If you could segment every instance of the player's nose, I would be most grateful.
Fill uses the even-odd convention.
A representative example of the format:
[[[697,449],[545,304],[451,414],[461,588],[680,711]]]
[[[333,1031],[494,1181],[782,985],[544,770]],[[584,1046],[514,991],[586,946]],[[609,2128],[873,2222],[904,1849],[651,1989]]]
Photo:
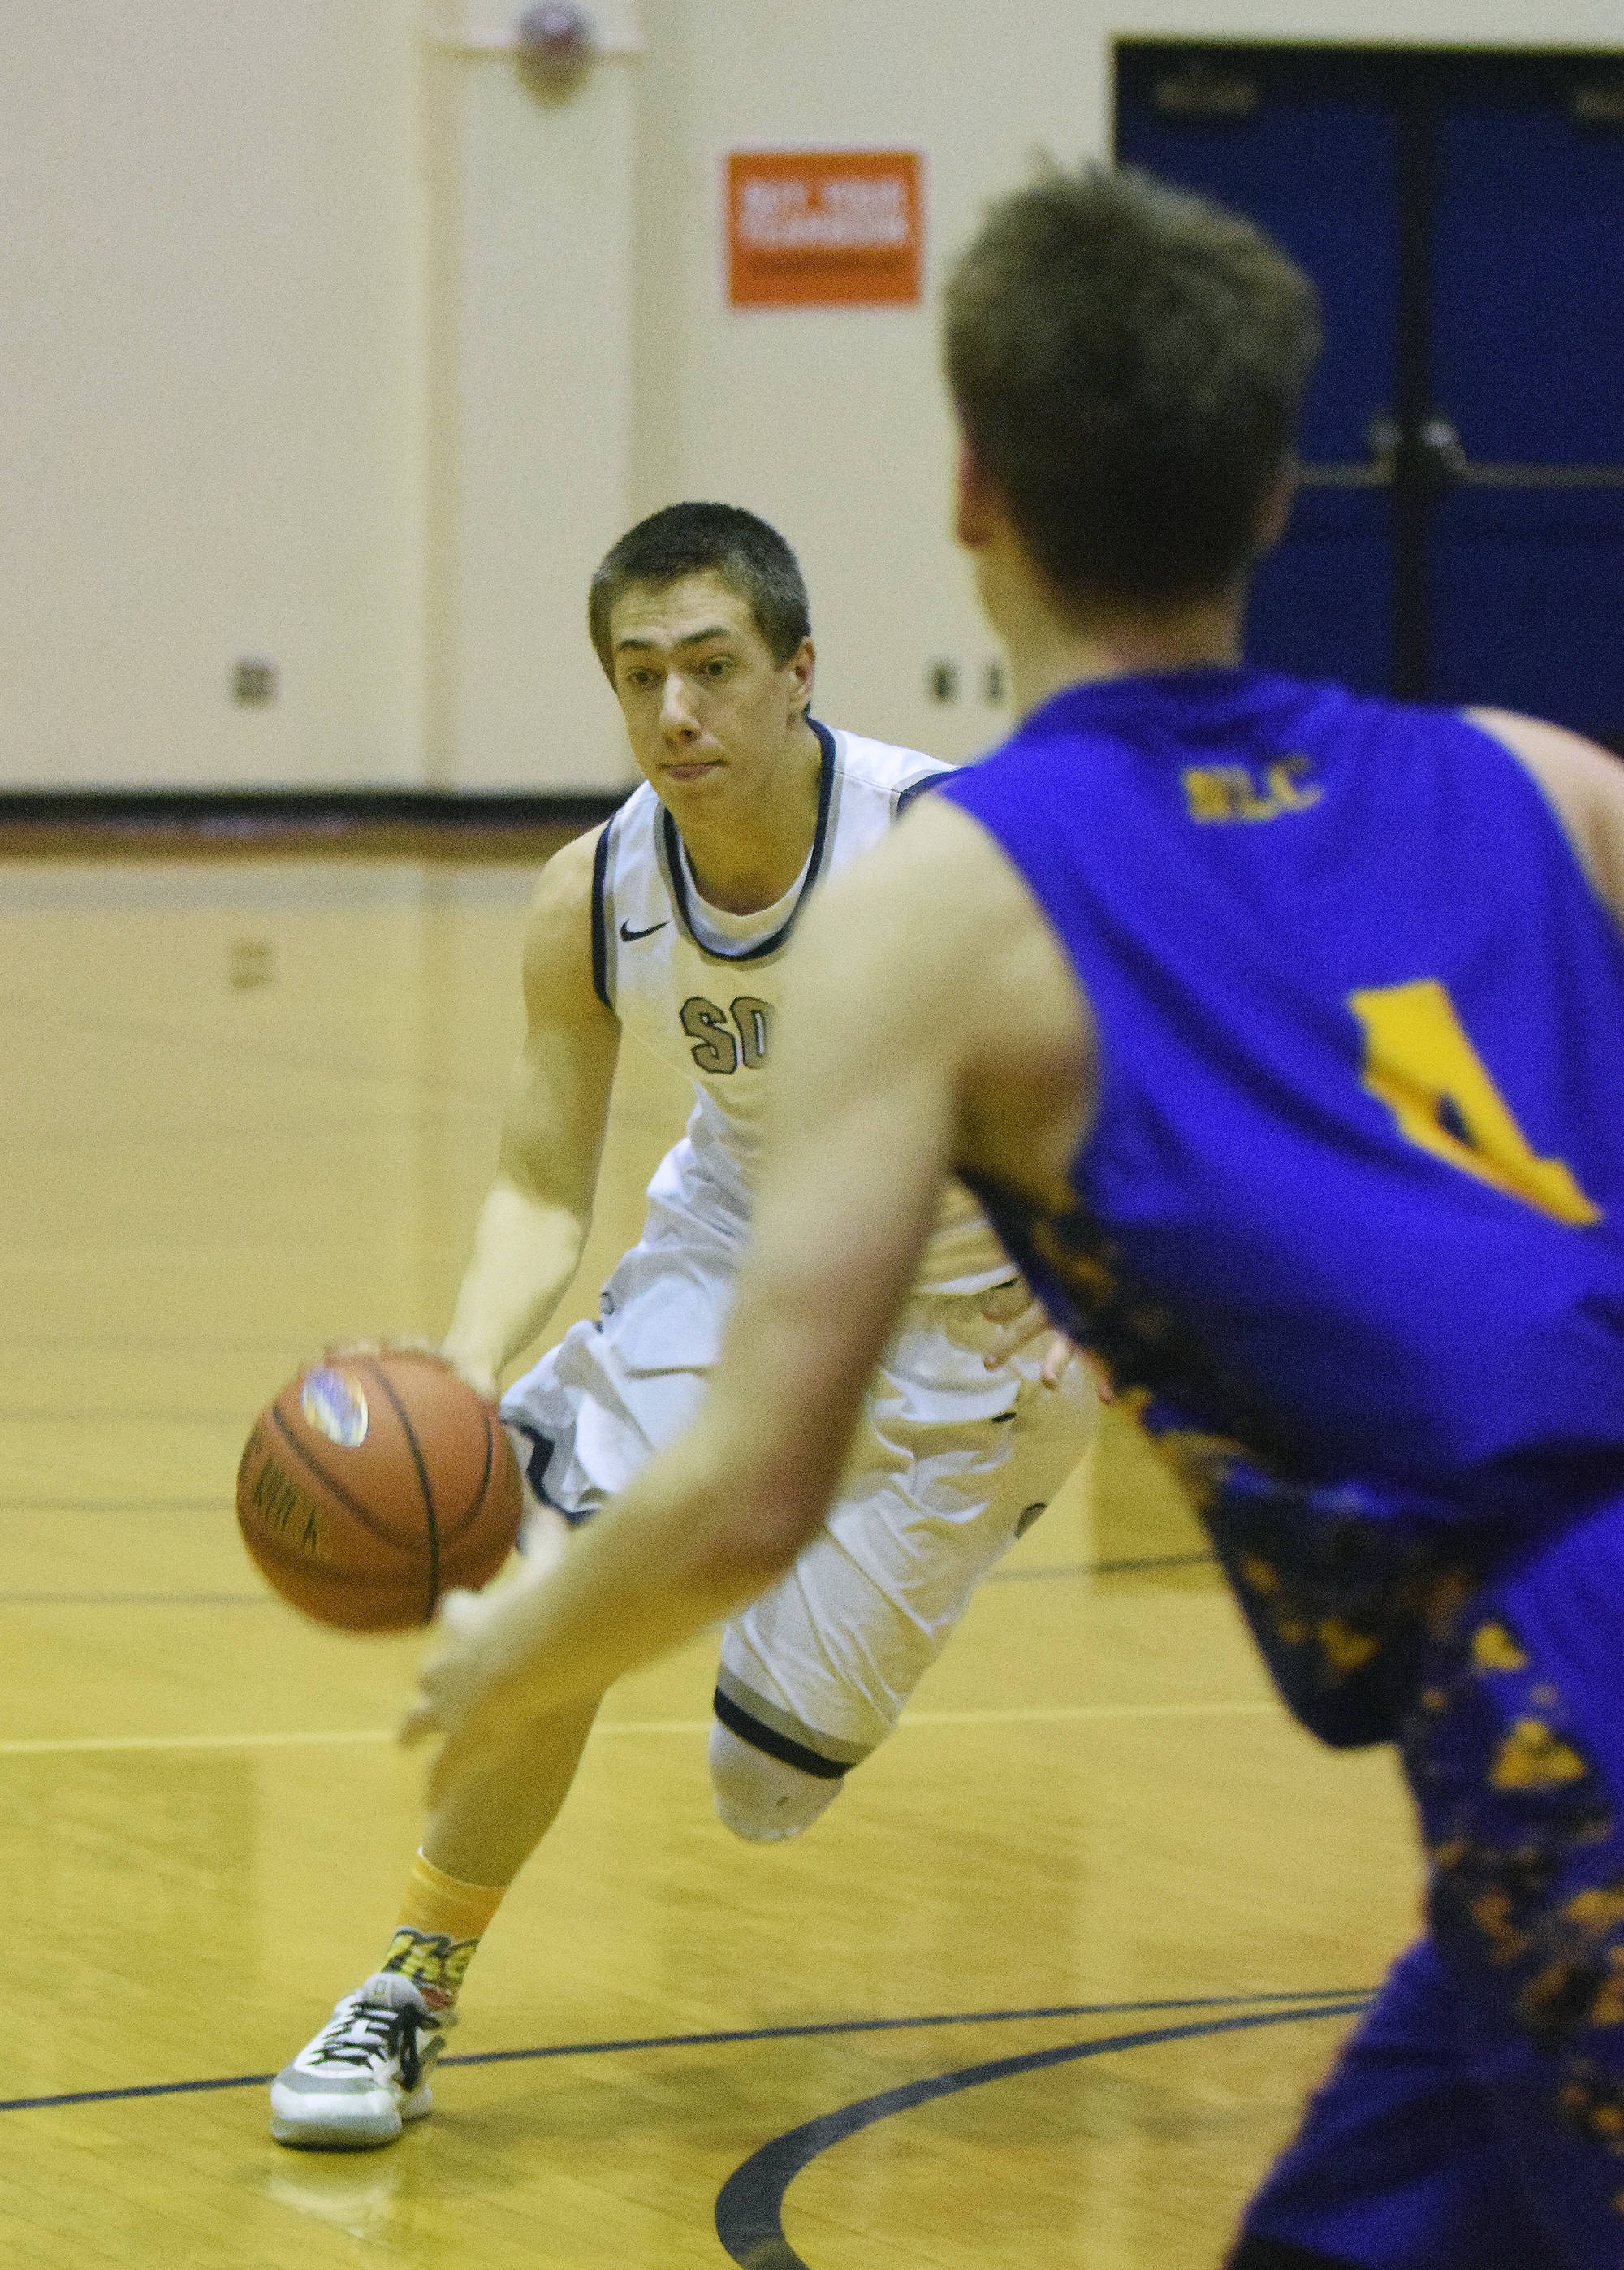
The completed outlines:
[[[681,674],[673,671],[665,676],[660,716],[661,730],[667,738],[675,741],[686,741],[698,735],[699,727],[693,715],[688,688]]]

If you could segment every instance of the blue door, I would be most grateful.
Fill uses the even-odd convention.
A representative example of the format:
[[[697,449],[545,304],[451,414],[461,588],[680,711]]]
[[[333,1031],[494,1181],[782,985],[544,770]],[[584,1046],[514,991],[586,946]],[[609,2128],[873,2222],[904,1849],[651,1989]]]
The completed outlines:
[[[1254,214],[1316,278],[1324,301],[1328,350],[1304,423],[1304,486],[1287,541],[1258,575],[1248,639],[1260,663],[1415,698],[1525,708],[1624,746],[1624,58],[1309,50],[1125,42],[1117,50],[1117,156]]]

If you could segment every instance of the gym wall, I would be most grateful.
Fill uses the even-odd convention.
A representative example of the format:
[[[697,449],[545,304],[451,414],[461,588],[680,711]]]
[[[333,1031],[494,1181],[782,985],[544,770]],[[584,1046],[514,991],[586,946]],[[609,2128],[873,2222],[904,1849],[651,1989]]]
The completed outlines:
[[[1125,34],[1605,47],[1617,29],[1604,0],[1139,1],[1127,18],[1093,0],[588,0],[608,53],[571,96],[538,99],[494,48],[518,0],[285,0],[274,10],[237,0],[38,0],[11,23],[0,129],[0,788],[398,785],[572,791],[627,777],[617,716],[582,631],[584,582],[600,552],[637,515],[684,494],[745,501],[779,523],[802,553],[812,592],[824,716],[954,757],[997,738],[1009,713],[987,697],[991,647],[946,529],[951,434],[936,371],[931,286],[986,197],[1021,179],[1039,148],[1069,159],[1108,146],[1111,39]],[[739,311],[725,304],[721,171],[732,148],[917,148],[925,160],[928,298],[918,309]],[[233,694],[241,661],[275,664],[275,700],[243,706]],[[938,661],[957,665],[958,699],[933,701],[927,675]]]

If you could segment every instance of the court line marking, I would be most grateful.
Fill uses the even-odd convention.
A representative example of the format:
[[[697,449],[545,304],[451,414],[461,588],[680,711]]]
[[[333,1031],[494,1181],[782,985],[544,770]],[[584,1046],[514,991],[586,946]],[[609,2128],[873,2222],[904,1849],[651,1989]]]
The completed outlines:
[[[268,1590],[263,1592],[69,1592],[41,1591],[0,1591],[0,1606],[240,1606],[264,1607],[272,1605],[273,1596]]]
[[[661,2049],[745,2044],[757,2042],[997,2023],[1271,2004],[1322,2003],[1332,1996],[1363,2007],[1370,1990],[1264,1990],[1251,1993],[1001,2009],[863,2020],[830,2021],[671,2035],[619,2038],[442,2056],[438,2068],[537,2061]],[[275,2074],[263,2073],[0,2100],[0,2113],[232,2090],[270,2084]],[[1300,2014],[1294,2007],[1281,2014]]]
[[[38,1739],[0,1741],[0,1757],[143,1751],[219,1750],[393,1743],[393,1729],[354,1730]],[[1271,1699],[1246,1701],[1105,1704],[915,1713],[903,1716],[896,1730],[1027,1724],[1034,1725],[1157,1718],[1278,1715],[1280,1706]],[[708,1718],[598,1722],[592,1734],[655,1736],[707,1733],[712,1722]]]
[[[41,1590],[0,1591],[0,1606],[271,1606],[274,1595],[268,1589],[262,1592],[78,1592]],[[1215,1564],[1216,1556],[1209,1551],[1120,1561],[1051,1564],[990,1572],[982,1582],[993,1584],[1068,1580],[1174,1567]],[[77,1510],[118,1510],[110,1505],[79,1502]],[[42,1506],[23,1506],[0,1504],[0,1510],[48,1510]],[[166,1510],[198,1510],[191,1502],[175,1502]]]
[[[180,1511],[224,1513],[233,1510],[233,1501],[219,1497],[148,1500],[92,1499],[57,1499],[41,1497],[26,1497],[0,1500],[0,1513],[152,1513]]]
[[[981,1581],[985,1584],[1070,1580],[1183,1567],[1216,1565],[1216,1555],[1208,1549],[1164,1554],[991,1569]],[[225,1513],[234,1510],[234,1501],[226,1498],[115,1499],[72,1499],[26,1497],[0,1499],[0,1513],[145,1513],[202,1511]],[[241,1423],[236,1418],[229,1421],[209,1420],[209,1424]],[[172,1423],[161,1416],[154,1423]],[[0,1410],[0,1423],[8,1415]]]
[[[1035,1565],[1012,1569],[996,1569],[982,1578],[982,1584],[1079,1578],[1090,1576],[1106,1576],[1178,1567],[1216,1564],[1216,1554],[1209,1549],[1115,1560]]]
[[[189,1407],[183,1410],[150,1407],[125,1409],[97,1405],[93,1415],[96,1426],[201,1428],[242,1428],[254,1414],[241,1407],[226,1412],[212,1412]],[[0,1405],[0,1424],[38,1425],[70,1425],[82,1429],[86,1415],[83,1396],[73,1405]]]
[[[1356,2014],[1368,2005],[1368,1994],[1353,1999],[1327,1999],[1312,2008],[1273,2009],[1093,2039],[977,2064],[879,2093],[787,2131],[749,2156],[722,2187],[715,2208],[716,2234],[730,2259],[746,2270],[812,2270],[788,2243],[782,2229],[782,2208],[790,2184],[811,2162],[838,2143],[887,2118],[973,2088],[1083,2059],[1249,2029]]]
[[[304,1048],[233,1029],[226,1015],[215,1014],[193,1025],[174,1022],[146,1011],[122,1019],[85,1010],[63,1016],[49,999],[25,993],[0,998],[0,1014],[22,1017],[54,1031],[158,1044],[188,1055],[241,1061],[255,1068],[330,1076],[340,1097],[374,1085],[409,1087],[437,1105],[476,1110],[501,1101],[503,1089],[450,1076],[420,1075],[405,1056],[373,1062],[358,1056]],[[232,1120],[185,1129],[189,1139],[233,1139],[247,1121]],[[147,1140],[156,1143],[172,1130],[159,1129]],[[93,1134],[78,1138],[78,1148],[95,1139]]]

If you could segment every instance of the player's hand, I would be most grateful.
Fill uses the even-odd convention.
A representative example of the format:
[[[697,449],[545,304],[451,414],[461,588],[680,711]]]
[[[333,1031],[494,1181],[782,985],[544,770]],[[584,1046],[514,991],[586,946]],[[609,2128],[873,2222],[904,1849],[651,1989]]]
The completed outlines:
[[[1005,1302],[983,1307],[983,1317],[999,1328],[983,1360],[989,1371],[999,1368],[1034,1340],[1048,1333],[1049,1343],[1038,1374],[1043,1387],[1057,1391],[1069,1367],[1079,1361],[1086,1368],[1101,1401],[1115,1401],[1115,1393],[1104,1368],[1090,1352],[1055,1329],[1041,1302],[1031,1297],[1022,1285],[1023,1305],[1012,1315],[1007,1314],[1009,1287],[994,1287],[994,1296],[1006,1294]]]
[[[433,1737],[436,1733],[455,1734],[481,1698],[501,1666],[489,1644],[492,1627],[498,1612],[495,1597],[458,1589],[445,1594],[434,1627],[434,1649],[419,1672],[419,1695],[401,1724],[398,1740],[408,1747]]]
[[[494,1375],[487,1366],[454,1352],[447,1344],[437,1344],[423,1336],[393,1335],[381,1338],[357,1339],[328,1346],[323,1352],[324,1360],[331,1362],[394,1353],[423,1354],[446,1365],[487,1403],[495,1404],[500,1398]]]
[[[458,1351],[448,1341],[434,1352],[486,1402],[493,1405],[499,1402],[499,1391],[493,1369],[484,1360]]]
[[[1071,1363],[1084,1354],[1068,1337],[1057,1332],[1042,1304],[1020,1287],[996,1287],[983,1310],[984,1319],[998,1327],[983,1359],[989,1371],[998,1369],[1036,1339],[1047,1334],[1049,1340],[1039,1372],[1042,1385],[1055,1391]],[[1020,1294],[1020,1305],[1010,1313],[1013,1294]]]
[[[441,1349],[426,1338],[409,1335],[390,1335],[374,1338],[360,1338],[327,1345],[323,1350],[323,1361],[333,1362],[396,1353],[428,1355],[445,1361]]]

